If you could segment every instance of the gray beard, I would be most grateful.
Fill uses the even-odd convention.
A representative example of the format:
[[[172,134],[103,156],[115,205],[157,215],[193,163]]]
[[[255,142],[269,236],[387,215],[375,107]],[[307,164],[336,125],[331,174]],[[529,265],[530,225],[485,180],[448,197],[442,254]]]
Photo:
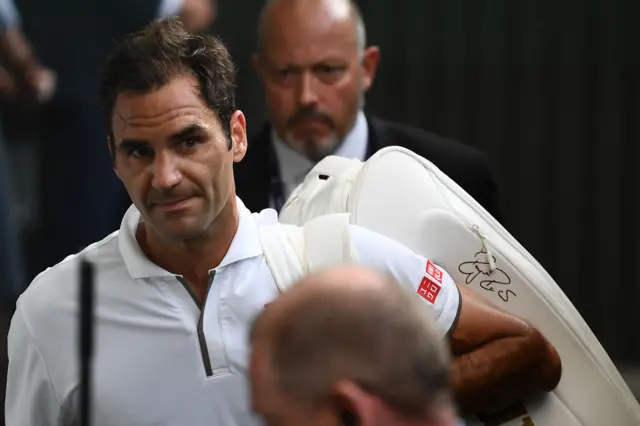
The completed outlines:
[[[335,132],[332,132],[329,137],[321,142],[320,140],[313,138],[309,138],[305,140],[295,140],[292,135],[285,135],[284,142],[294,150],[301,153],[311,161],[317,163],[327,156],[335,154],[335,153],[344,141],[344,138],[339,138]],[[362,90],[358,102],[358,109],[357,109],[347,135],[351,132],[356,122],[359,111],[363,110],[365,105],[365,94]],[[295,148],[300,147],[301,149]]]

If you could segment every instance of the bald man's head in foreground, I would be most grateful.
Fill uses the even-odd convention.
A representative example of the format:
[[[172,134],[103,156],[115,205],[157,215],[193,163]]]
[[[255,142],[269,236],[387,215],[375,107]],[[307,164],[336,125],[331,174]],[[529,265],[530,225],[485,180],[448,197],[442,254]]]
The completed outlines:
[[[258,51],[254,56],[254,66],[263,83],[269,116],[276,134],[293,148],[315,161],[333,153],[353,127],[358,111],[364,106],[364,94],[372,84],[379,60],[379,49],[374,46],[367,47],[365,26],[357,6],[350,0],[272,0],[267,2],[260,16],[258,32]]]
[[[455,424],[455,414],[449,398],[449,361],[447,349],[437,333],[433,319],[420,301],[390,278],[359,267],[341,267],[305,277],[264,310],[255,321],[250,336],[252,347],[250,370],[253,409],[262,415],[268,425],[327,425],[420,425],[447,426]]]

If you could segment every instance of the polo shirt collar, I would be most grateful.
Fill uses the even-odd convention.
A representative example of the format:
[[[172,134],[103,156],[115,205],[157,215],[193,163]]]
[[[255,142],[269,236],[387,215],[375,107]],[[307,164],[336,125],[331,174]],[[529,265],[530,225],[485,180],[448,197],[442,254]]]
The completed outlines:
[[[125,264],[132,278],[175,277],[175,274],[165,270],[148,259],[138,244],[136,237],[136,231],[140,221],[141,215],[133,204],[124,215],[118,236],[119,249]],[[241,200],[236,196],[239,219],[238,228],[230,246],[221,263],[216,269],[250,258],[259,256],[263,253],[258,234],[257,225],[252,216],[251,212],[246,208]]]

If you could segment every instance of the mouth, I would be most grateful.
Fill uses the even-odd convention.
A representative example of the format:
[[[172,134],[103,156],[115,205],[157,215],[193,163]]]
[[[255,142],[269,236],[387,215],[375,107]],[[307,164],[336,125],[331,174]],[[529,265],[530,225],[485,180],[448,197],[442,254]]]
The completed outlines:
[[[321,129],[328,128],[332,128],[331,123],[326,120],[321,118],[311,117],[303,118],[294,121],[291,127],[296,128],[323,128]]]
[[[165,212],[175,212],[183,210],[187,208],[189,204],[193,197],[185,197],[177,199],[170,200],[166,200],[159,202],[153,203],[152,208]]]

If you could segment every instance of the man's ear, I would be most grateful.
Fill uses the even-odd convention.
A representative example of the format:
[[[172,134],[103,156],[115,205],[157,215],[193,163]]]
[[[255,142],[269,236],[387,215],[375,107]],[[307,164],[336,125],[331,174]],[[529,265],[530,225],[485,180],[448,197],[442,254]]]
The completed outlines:
[[[380,59],[380,49],[376,46],[371,46],[366,48],[363,54],[362,64],[363,68],[364,76],[363,82],[364,90],[368,90],[372,86],[377,70]]]
[[[233,158],[234,162],[240,162],[244,157],[246,153],[248,144],[247,140],[246,125],[246,120],[244,115],[240,110],[236,110],[233,114],[230,121],[231,150],[233,153]]]
[[[340,380],[334,386],[332,390],[331,399],[334,411],[337,418],[342,426],[352,426],[378,424],[376,417],[380,416],[379,404],[376,403],[376,399],[367,393],[355,383],[349,380]]]

